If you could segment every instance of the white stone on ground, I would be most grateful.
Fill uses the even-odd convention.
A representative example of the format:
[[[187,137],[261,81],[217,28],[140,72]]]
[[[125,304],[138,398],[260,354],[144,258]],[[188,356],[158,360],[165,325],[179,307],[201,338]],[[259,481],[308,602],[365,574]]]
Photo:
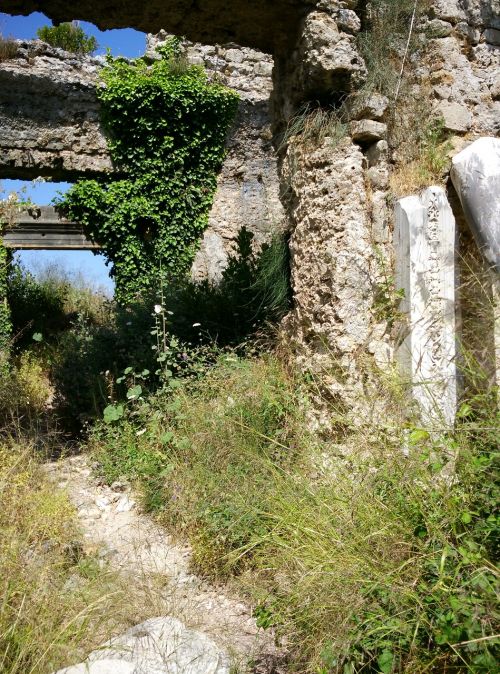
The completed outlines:
[[[111,640],[90,654],[85,662],[59,670],[56,674],[229,674],[230,666],[228,655],[221,651],[213,641],[200,632],[188,629],[182,622],[173,618],[152,618],[128,630],[125,634]]]

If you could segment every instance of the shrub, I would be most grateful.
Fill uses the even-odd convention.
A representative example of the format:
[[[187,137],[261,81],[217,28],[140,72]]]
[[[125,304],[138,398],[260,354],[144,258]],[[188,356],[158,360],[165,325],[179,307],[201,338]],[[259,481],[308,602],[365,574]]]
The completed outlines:
[[[36,30],[39,39],[54,47],[79,54],[91,54],[95,52],[98,47],[95,37],[86,35],[82,28],[76,22],[62,23],[56,26],[44,26]]]
[[[45,339],[67,327],[67,318],[64,307],[68,292],[68,282],[61,278],[57,280],[39,281],[35,276],[18,264],[13,264],[10,268],[8,277],[7,298],[10,307],[14,338],[19,346],[26,346],[32,343],[32,337],[35,332],[43,335]]]
[[[390,184],[392,192],[396,197],[407,196],[431,185],[440,184],[444,185],[451,161],[450,154],[452,147],[449,137],[444,128],[444,121],[439,118],[424,123],[420,120],[419,129],[413,129],[410,137],[413,144],[411,150],[412,161],[400,163],[391,175]],[[403,151],[407,144],[407,141],[403,141],[402,145]]]
[[[289,309],[291,298],[288,244],[283,234],[277,234],[257,252],[253,246],[253,234],[243,227],[237,235],[234,253],[229,256],[228,264],[219,283],[211,283],[207,281],[195,282],[186,279],[166,286],[165,292],[165,306],[174,313],[169,320],[170,330],[184,341],[197,341],[201,337],[203,342],[215,341],[219,346],[235,346],[280,320]]]

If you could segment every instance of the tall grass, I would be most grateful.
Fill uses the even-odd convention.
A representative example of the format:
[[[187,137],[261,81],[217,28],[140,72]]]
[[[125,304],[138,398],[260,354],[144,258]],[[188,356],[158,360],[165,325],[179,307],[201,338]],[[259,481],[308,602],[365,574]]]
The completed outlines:
[[[305,384],[271,356],[249,361],[225,355],[202,381],[180,384],[173,396],[164,394],[138,404],[123,422],[96,430],[92,442],[93,452],[109,481],[126,473],[142,485],[145,503],[166,524],[191,538],[195,570],[213,578],[230,579],[254,602],[256,618],[262,627],[273,626],[291,651],[287,671],[312,674],[447,671],[493,672],[498,622],[495,606],[499,587],[495,561],[498,530],[494,504],[499,494],[491,473],[497,469],[498,414],[492,403],[479,418],[465,412],[455,433],[432,437],[424,428],[412,427],[402,407],[397,422],[354,431],[346,443],[333,436],[321,438],[308,431],[308,405]]]
[[[0,442],[0,671],[5,674],[48,674],[61,667],[83,659],[90,649],[97,646],[113,632],[127,625],[135,610],[133,595],[118,578],[99,566],[97,559],[85,555],[75,512],[65,493],[54,488],[41,468],[33,446],[3,436]]]
[[[17,54],[18,48],[16,40],[10,37],[3,37],[0,32],[0,63],[3,61],[15,58]]]

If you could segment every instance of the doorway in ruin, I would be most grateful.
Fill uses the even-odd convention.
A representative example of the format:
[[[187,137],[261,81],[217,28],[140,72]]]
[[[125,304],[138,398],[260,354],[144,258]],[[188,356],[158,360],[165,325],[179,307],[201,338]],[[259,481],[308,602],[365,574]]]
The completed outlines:
[[[4,246],[11,251],[13,263],[36,278],[60,277],[70,283],[87,286],[96,292],[111,298],[114,291],[114,283],[109,274],[110,270],[103,255],[99,254],[99,245],[86,238],[80,226],[70,222],[60,215],[55,207],[51,205],[54,198],[63,193],[70,187],[70,183],[12,180],[6,179],[0,183],[1,197],[7,200],[11,194],[26,203],[26,208],[22,208],[15,216],[15,221],[6,230],[3,237]]]

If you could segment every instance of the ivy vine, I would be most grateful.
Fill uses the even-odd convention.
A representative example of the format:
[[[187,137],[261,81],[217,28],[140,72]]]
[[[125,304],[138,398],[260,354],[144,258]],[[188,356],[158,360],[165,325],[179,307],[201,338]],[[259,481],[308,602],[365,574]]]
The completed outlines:
[[[202,233],[206,227],[217,183],[217,175],[224,157],[226,135],[237,111],[238,95],[217,81],[211,81],[202,67],[189,64],[180,52],[180,41],[174,37],[158,50],[159,59],[150,64],[143,58],[131,62],[108,55],[102,74],[103,86],[98,89],[103,124],[107,134],[110,152],[117,174],[98,179],[78,181],[59,201],[70,218],[82,224],[90,237],[99,242],[106,257],[113,265],[112,273],[116,283],[116,299],[122,304],[132,301],[143,292],[156,287],[161,273],[170,278],[182,276],[189,269]]]

